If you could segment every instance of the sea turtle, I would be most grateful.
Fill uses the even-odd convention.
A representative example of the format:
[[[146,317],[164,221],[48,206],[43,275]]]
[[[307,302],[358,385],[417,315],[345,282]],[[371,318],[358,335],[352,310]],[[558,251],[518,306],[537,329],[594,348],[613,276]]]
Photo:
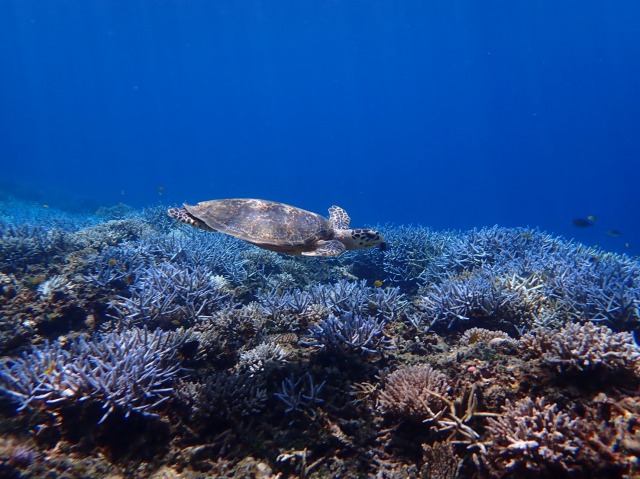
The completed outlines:
[[[356,250],[369,248],[375,246],[385,249],[386,244],[380,232],[369,229],[349,229],[350,218],[342,208],[335,206],[329,207],[329,219],[315,213],[282,203],[258,199],[222,199],[200,202],[195,206],[184,204],[184,208],[170,208],[167,213],[177,220],[201,229],[220,232],[243,240],[265,249],[293,255],[318,256],[337,256],[347,250]]]

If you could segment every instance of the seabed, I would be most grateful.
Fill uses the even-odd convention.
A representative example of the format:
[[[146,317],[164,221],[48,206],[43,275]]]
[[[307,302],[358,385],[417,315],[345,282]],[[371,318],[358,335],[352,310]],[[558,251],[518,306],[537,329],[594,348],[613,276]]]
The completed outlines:
[[[177,223],[167,216],[165,205],[137,211],[122,205],[81,216],[8,201],[0,205],[0,476],[10,478],[468,478],[640,478],[640,352],[634,335],[640,323],[640,263],[638,259],[593,248],[534,229],[490,227],[469,231],[436,231],[420,226],[379,225],[389,249],[351,252],[329,259],[294,257],[267,251],[227,236],[201,231]]]

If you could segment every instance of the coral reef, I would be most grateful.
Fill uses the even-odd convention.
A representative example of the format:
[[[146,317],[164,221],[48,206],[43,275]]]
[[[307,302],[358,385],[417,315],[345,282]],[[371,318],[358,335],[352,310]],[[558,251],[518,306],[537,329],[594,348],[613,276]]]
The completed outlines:
[[[389,339],[384,334],[384,322],[372,317],[365,318],[355,313],[348,312],[339,317],[333,315],[321,320],[308,330],[308,336],[303,344],[323,350],[327,350],[331,352],[339,352],[347,354],[355,352],[377,354],[394,347]]]
[[[422,365],[409,366],[396,370],[387,377],[385,387],[380,393],[379,404],[383,413],[421,421],[433,420],[441,415],[446,405],[441,397],[448,398],[451,387],[446,376],[440,372],[435,370],[429,365]]]
[[[0,216],[0,473],[11,477],[80,477],[247,477],[312,478],[333,477],[442,478],[483,477],[640,478],[640,352],[634,336],[640,327],[640,262],[635,258],[604,252],[533,229],[491,227],[464,232],[436,231],[420,226],[381,226],[389,249],[346,253],[331,259],[289,257],[260,249],[228,236],[184,228],[167,217],[164,205],[138,211],[123,204],[82,216],[12,204]]]
[[[590,323],[583,324],[571,323],[558,330],[543,328],[536,329],[522,337],[519,342],[525,353],[533,357],[540,357],[548,364],[554,366],[561,372],[578,372],[592,373],[596,372],[637,371],[640,366],[640,348],[635,342],[632,334],[626,332],[614,333],[610,328]]]
[[[17,358],[3,358],[0,364],[0,388],[18,403],[18,411],[30,407],[54,407],[63,402],[91,400],[98,401],[106,411],[100,422],[119,407],[127,417],[133,411],[153,416],[152,410],[167,399],[172,391],[171,385],[179,372],[178,349],[182,340],[173,333],[164,333],[160,329],[151,334],[148,330],[132,329],[119,332],[114,332],[89,340],[82,338],[72,342],[67,349],[58,341],[52,343],[46,342],[40,347]]]
[[[598,466],[607,456],[611,457],[613,451],[597,439],[600,433],[595,425],[566,411],[561,411],[556,404],[547,404],[544,398],[525,398],[513,404],[507,403],[502,416],[487,419],[487,431],[491,438],[492,443],[480,457],[480,461],[491,474],[502,476],[508,471],[511,477],[532,477],[532,473],[542,473],[549,475],[568,473],[581,469],[585,472]]]

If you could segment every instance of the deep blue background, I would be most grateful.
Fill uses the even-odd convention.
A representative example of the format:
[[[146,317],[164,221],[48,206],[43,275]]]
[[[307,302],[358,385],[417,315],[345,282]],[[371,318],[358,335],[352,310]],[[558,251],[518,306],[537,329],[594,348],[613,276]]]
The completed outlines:
[[[410,1],[392,0],[296,1],[292,0],[68,1],[3,0],[0,5],[0,188],[53,206],[74,203],[111,205],[121,201],[136,206],[229,197],[263,197],[322,212],[333,203],[346,207],[357,225],[388,222],[422,224],[437,228],[529,225],[618,251],[640,252],[640,1]],[[572,218],[597,215],[596,227],[579,230],[571,225]],[[612,227],[624,233],[618,239],[605,234]]]

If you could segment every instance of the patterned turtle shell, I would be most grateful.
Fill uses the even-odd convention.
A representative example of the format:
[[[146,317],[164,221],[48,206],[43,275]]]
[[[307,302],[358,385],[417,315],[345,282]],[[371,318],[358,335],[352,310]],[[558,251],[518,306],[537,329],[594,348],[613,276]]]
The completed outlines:
[[[328,219],[318,214],[285,204],[266,200],[250,199],[223,199],[201,202],[196,205],[184,205],[185,210],[192,218],[201,222],[210,230],[217,231],[262,246],[284,247],[309,245],[319,240],[328,240],[332,238],[334,233],[331,223]]]

